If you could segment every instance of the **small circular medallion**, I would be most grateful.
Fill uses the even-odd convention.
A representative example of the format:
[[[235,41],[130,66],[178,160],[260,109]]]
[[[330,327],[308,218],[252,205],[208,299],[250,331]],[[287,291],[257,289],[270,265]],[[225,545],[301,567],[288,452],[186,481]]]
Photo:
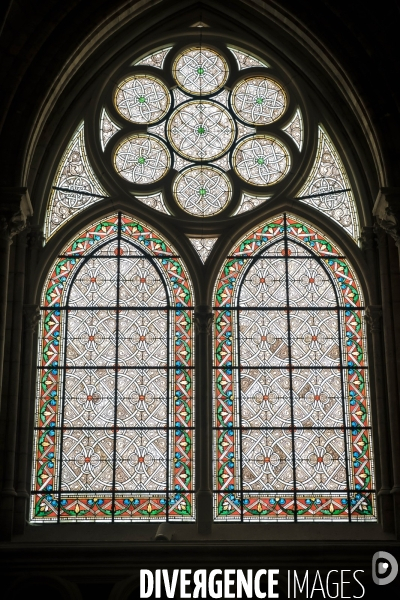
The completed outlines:
[[[236,147],[233,157],[233,163],[236,171],[241,178],[247,182],[259,186],[269,185],[277,182],[287,174],[290,166],[290,157],[288,152],[284,145],[274,138],[262,135],[258,135],[246,139]]]
[[[136,134],[128,137],[119,144],[115,152],[114,159],[114,166],[118,174],[125,179],[133,183],[140,184],[146,184],[155,182],[162,178],[166,173],[170,166],[170,154],[166,146],[159,140],[151,136],[144,134]]]
[[[242,120],[248,123],[258,125],[263,125],[271,123],[278,119],[284,112],[287,104],[286,95],[282,87],[275,81],[267,77],[250,77],[241,82],[234,88],[232,96],[232,105],[235,112]]]
[[[188,92],[196,95],[213,93],[223,86],[227,79],[229,73],[227,64],[223,57],[213,50],[209,48],[199,47],[195,47],[186,50],[179,55],[175,61],[173,68],[173,73],[174,77],[182,89]]]
[[[174,191],[175,197],[179,205],[187,212],[193,215],[200,216],[208,216],[216,214],[223,210],[231,198],[231,186],[228,177],[222,172],[217,169],[210,167],[196,166],[186,170],[179,175],[175,181],[174,186]]]
[[[140,75],[136,75],[125,80],[118,86],[114,100],[115,105],[119,113],[128,120],[134,123],[151,123],[156,122],[163,118],[169,109],[170,105],[170,95],[168,90],[164,84],[157,79],[148,76]]]

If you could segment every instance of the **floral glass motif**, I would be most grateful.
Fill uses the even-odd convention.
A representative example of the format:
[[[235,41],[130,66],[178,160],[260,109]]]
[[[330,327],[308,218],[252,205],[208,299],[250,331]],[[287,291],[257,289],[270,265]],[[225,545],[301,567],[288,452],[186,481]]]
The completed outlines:
[[[186,158],[196,161],[205,160],[211,160],[217,158],[226,152],[232,144],[235,134],[235,125],[228,111],[221,106],[209,101],[199,101],[195,100],[181,105],[173,113],[168,123],[168,137],[175,150]]]
[[[233,164],[239,176],[244,180],[252,184],[261,186],[273,184],[277,182],[285,176],[290,166],[290,159],[288,151],[282,143],[273,138],[263,135],[257,135],[245,139],[235,148],[233,156]]]
[[[167,209],[164,200],[163,192],[159,192],[154,194],[140,196],[142,195],[135,194],[135,198],[141,202],[154,209],[167,214],[171,214],[169,210]]]
[[[124,80],[118,87],[115,94],[115,105],[119,113],[128,120],[134,123],[152,123],[160,120],[167,114],[170,104],[170,95],[168,90],[164,84],[159,80],[153,77],[142,75],[135,75]]]
[[[205,263],[216,242],[219,238],[188,238],[196,250],[202,262]]]
[[[231,199],[231,186],[228,177],[221,171],[211,167],[195,166],[182,172],[177,178],[174,184],[174,193],[177,201],[183,209],[191,214],[202,216],[208,216],[213,215],[221,211]]]
[[[282,115],[286,108],[286,95],[283,89],[277,82],[272,79],[267,77],[258,76],[248,78],[238,83],[234,89],[232,95],[232,107],[236,114],[243,120],[248,123],[256,125],[265,125],[274,122]]]
[[[179,54],[174,63],[173,70],[173,74],[178,84],[185,91],[195,95],[210,94],[215,92],[224,85],[228,76],[228,67],[226,61],[220,54],[209,48],[205,47],[197,47],[188,49]]]
[[[159,50],[148,55],[134,63],[134,66],[144,65],[151,66],[157,68],[162,69],[164,64],[165,59],[168,53],[172,47],[168,47],[163,49]]]
[[[31,515],[32,521],[94,521],[193,520],[195,515],[193,488],[193,350],[192,327],[193,294],[185,267],[172,246],[144,224],[127,215],[115,214],[82,231],[61,253],[51,269],[42,297],[34,445],[34,467],[32,484]]]
[[[295,113],[293,117],[286,127],[282,128],[293,140],[297,146],[300,152],[302,149],[304,133],[303,125],[303,121],[300,109],[298,108]]]
[[[101,114],[100,127],[100,139],[103,152],[108,142],[114,134],[118,132],[120,129],[112,120],[109,116],[106,110],[104,107]]]
[[[240,202],[239,206],[233,215],[236,215],[241,213],[246,212],[255,208],[269,199],[272,196],[256,196],[243,193]]]
[[[373,456],[372,452],[363,297],[352,267],[339,249],[320,231],[292,215],[285,214],[274,218],[251,231],[240,240],[224,263],[214,290],[214,445],[215,519],[227,521],[308,521],[319,520],[376,521]]]
[[[82,121],[75,132],[64,153],[54,179],[53,186],[46,213],[46,218],[44,230],[44,236],[46,241],[63,225],[77,214],[89,206],[107,195],[94,173],[87,156],[84,135],[84,125]]]
[[[259,67],[264,68],[268,67],[268,64],[264,62],[250,54],[238,49],[228,46],[229,49],[234,56],[236,60],[239,70],[250,68]]]
[[[311,172],[305,184],[297,196],[299,200],[312,206],[330,217],[336,222],[357,242],[359,238],[359,220],[355,201],[347,175],[341,160],[332,142],[321,124],[318,128],[318,144],[317,155]],[[302,199],[301,196],[314,196],[310,197]]]
[[[114,160],[114,165],[117,172],[120,176],[133,183],[138,184],[146,184],[155,182],[162,178],[167,172],[170,166],[170,154],[165,144],[155,137],[142,134],[135,134],[130,136],[119,144],[115,151]]]

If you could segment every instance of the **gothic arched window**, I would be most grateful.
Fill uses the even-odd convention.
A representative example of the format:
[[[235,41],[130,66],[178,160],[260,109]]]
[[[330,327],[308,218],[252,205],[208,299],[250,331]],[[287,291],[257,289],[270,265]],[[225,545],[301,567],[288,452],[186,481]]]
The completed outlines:
[[[345,248],[357,248],[360,226],[352,184],[323,115],[313,104],[312,91],[275,57],[212,35],[194,30],[156,48],[134,49],[109,68],[104,78],[92,85],[91,98],[57,164],[45,216],[45,238],[50,248],[59,248],[43,292],[31,519],[36,520],[194,520],[194,459],[193,286],[197,305],[215,307],[214,365],[202,359],[198,382],[214,374],[214,401],[204,387],[197,394],[198,411],[213,402],[213,419],[197,419],[199,446],[213,428],[215,437],[212,455],[204,445],[196,470],[207,470],[207,455],[214,464],[214,476],[208,482],[216,520],[364,520],[376,518],[371,450],[362,294],[356,274],[335,239],[343,240]]]
[[[354,271],[341,251],[320,231],[294,216],[285,213],[252,230],[236,244],[223,266],[215,288],[214,382],[216,398],[214,407],[215,441],[216,518],[226,520],[261,520],[370,519],[374,514],[372,465],[363,299]]]

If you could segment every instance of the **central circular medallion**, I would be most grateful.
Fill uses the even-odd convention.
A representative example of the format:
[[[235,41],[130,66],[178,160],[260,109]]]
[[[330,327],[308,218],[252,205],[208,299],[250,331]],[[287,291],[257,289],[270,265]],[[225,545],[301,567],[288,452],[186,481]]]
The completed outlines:
[[[233,142],[235,135],[235,124],[228,111],[221,106],[210,101],[192,101],[180,105],[171,116],[168,126],[168,137],[175,150],[187,159],[195,161],[216,159],[228,150]]]
[[[227,204],[230,200],[232,195],[230,182],[226,174],[216,168],[201,166],[198,165],[187,169],[178,175],[173,186],[175,196],[178,203],[185,211],[193,215],[200,216],[210,216],[219,213]]]

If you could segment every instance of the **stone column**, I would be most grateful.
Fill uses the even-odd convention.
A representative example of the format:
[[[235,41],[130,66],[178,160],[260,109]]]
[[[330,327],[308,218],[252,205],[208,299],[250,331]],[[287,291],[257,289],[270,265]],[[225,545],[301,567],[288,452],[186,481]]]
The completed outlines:
[[[376,218],[377,224],[389,235],[393,238],[399,251],[399,261],[400,259],[400,188],[381,188],[379,192],[373,208],[373,214]]]
[[[210,336],[213,320],[213,315],[210,305],[200,305],[195,309],[194,318],[196,337],[196,371],[199,375],[196,380],[196,430],[197,434],[196,441],[196,472],[197,490],[196,495],[198,532],[202,534],[211,533],[213,517],[212,476],[211,462],[212,458],[212,433],[210,425],[212,421],[211,364],[211,340]]]
[[[7,312],[7,303],[8,283],[9,267],[10,247],[13,237],[22,231],[26,226],[27,220],[32,214],[32,209],[27,188],[0,188],[0,408],[1,406],[1,396],[3,376],[4,355],[5,347],[5,335]]]
[[[374,371],[374,375],[376,408],[375,413],[377,420],[377,425],[378,437],[374,436],[375,456],[379,456],[380,472],[380,479],[377,498],[381,523],[384,531],[393,531],[394,527],[393,512],[393,506],[391,492],[390,454],[391,454],[389,439],[388,411],[385,391],[386,391],[383,374],[382,353],[382,307],[379,305],[371,305],[366,308],[365,315],[372,338]]]
[[[377,230],[379,245],[379,266],[381,287],[383,318],[384,349],[385,355],[387,392],[391,447],[391,454],[393,469],[393,486],[391,492],[394,505],[395,525],[398,538],[400,538],[400,439],[399,378],[397,372],[397,362],[398,342],[395,338],[394,327],[395,316],[393,310],[392,284],[390,270],[388,239],[385,233],[392,237],[400,251],[400,188],[382,188],[379,193],[373,210],[379,226]]]
[[[22,364],[22,370],[23,376],[21,382],[20,405],[18,457],[16,475],[16,491],[14,515],[14,533],[23,534],[26,518],[26,510],[30,495],[29,475],[31,466],[29,461],[31,454],[32,431],[33,425],[32,417],[34,410],[34,384],[36,372],[35,365],[36,348],[34,347],[35,335],[40,317],[40,309],[38,304],[26,304],[23,308],[24,322]]]

